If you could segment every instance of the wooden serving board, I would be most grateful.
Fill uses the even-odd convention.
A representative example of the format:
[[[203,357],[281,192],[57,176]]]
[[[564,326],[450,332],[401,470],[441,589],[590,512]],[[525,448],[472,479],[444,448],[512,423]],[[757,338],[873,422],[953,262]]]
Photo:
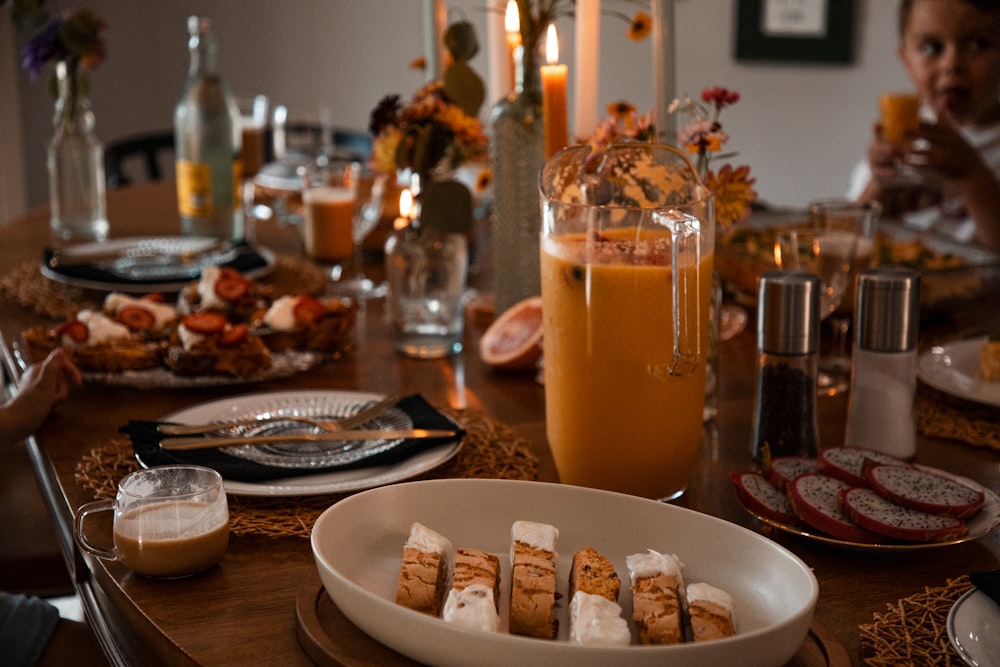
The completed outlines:
[[[358,628],[340,611],[324,589],[318,573],[314,573],[300,588],[296,603],[297,631],[300,644],[312,660],[322,667],[421,667],[421,664],[377,642]],[[827,629],[814,619],[804,643],[787,667],[849,667],[851,663],[845,648]]]

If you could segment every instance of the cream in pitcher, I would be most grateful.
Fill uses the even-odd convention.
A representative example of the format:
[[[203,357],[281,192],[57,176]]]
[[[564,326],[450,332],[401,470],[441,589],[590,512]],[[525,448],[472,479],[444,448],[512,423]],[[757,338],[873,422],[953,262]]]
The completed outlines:
[[[714,229],[711,200],[687,159],[672,147],[648,144],[624,144],[610,147],[601,161],[587,158],[589,147],[577,147],[557,154],[544,167],[541,180],[543,221],[541,258],[545,353],[546,433],[562,482],[658,498],[673,498],[684,492],[701,443]]]

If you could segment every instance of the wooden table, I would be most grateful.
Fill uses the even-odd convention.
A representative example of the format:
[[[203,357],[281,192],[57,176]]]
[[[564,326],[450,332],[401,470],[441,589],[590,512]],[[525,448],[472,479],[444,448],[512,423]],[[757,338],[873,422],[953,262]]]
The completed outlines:
[[[304,665],[312,664],[296,637],[296,594],[316,572],[308,541],[301,538],[236,537],[219,568],[188,580],[154,581],[131,574],[122,567],[80,555],[70,536],[75,508],[92,498],[74,481],[74,470],[83,455],[116,435],[118,426],[128,419],[155,419],[178,409],[232,393],[310,388],[418,392],[433,401],[459,408],[474,408],[508,425],[530,442],[540,458],[539,480],[558,480],[544,434],[544,390],[527,375],[500,375],[483,366],[475,351],[481,328],[470,325],[464,354],[446,360],[421,361],[402,358],[392,351],[384,324],[382,303],[373,302],[360,310],[358,349],[348,357],[291,379],[225,389],[139,391],[95,386],[74,393],[41,428],[30,447],[35,471],[45,492],[87,614],[113,664],[225,665],[260,664]],[[790,535],[777,534],[772,537],[801,557],[815,572],[821,585],[816,619],[842,643],[854,662],[859,662],[859,627],[891,603],[971,570],[1000,568],[1000,537],[996,532],[978,541],[945,548],[904,553],[871,553],[836,549]],[[741,508],[726,477],[730,470],[748,468],[755,365],[753,319],[745,332],[721,345],[721,378],[719,416],[706,430],[706,443],[689,489],[678,503],[755,529],[759,527]],[[178,227],[172,183],[134,186],[109,193],[109,216],[113,236],[177,232]],[[992,489],[1000,488],[1000,452],[920,437],[918,461],[972,478]],[[47,212],[39,209],[6,223],[0,248],[0,272],[39,256],[48,239]],[[825,447],[842,443],[846,397],[820,399],[821,435]],[[0,324],[9,341],[39,317],[8,299],[0,299]],[[297,241],[284,230],[261,228],[260,241],[278,251],[295,252]],[[945,322],[945,331],[958,332],[963,320]],[[983,318],[974,311],[964,322],[972,326]]]

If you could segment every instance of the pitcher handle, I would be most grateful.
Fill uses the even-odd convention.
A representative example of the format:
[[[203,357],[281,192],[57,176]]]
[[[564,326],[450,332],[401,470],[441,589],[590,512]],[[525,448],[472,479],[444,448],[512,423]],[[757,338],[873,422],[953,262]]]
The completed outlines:
[[[78,510],[74,526],[74,536],[78,545],[85,551],[100,558],[114,560],[117,558],[117,548],[104,549],[91,544],[85,535],[83,528],[85,518],[91,514],[103,511],[112,511],[115,509],[113,500],[109,499],[104,499],[87,503],[81,506]]]
[[[701,360],[701,293],[699,269],[701,258],[701,221],[676,209],[653,213],[658,223],[670,229],[672,241],[672,311],[673,333],[673,358],[667,370],[669,376],[678,377],[687,376],[694,372]]]

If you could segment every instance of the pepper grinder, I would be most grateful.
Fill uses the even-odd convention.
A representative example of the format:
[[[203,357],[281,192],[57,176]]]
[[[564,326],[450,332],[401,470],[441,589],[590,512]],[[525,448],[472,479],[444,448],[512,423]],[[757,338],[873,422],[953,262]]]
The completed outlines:
[[[912,459],[916,452],[916,432],[914,414],[914,400],[916,389],[920,274],[912,269],[881,267],[859,272],[855,308],[855,332],[845,445],[874,449],[904,459]]]
[[[813,457],[817,455],[819,442],[816,407],[820,310],[820,280],[816,274],[803,271],[770,271],[762,274],[759,285],[757,323],[758,364],[752,442],[752,457],[759,462],[769,457],[798,455]]]

